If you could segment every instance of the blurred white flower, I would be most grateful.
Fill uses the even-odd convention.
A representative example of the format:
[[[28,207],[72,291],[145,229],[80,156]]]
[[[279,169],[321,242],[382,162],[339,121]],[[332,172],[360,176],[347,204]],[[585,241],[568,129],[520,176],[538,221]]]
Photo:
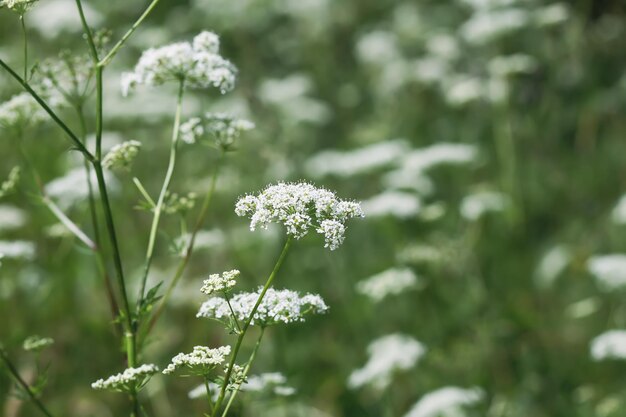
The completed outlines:
[[[377,143],[363,147],[348,151],[327,150],[317,153],[306,162],[305,169],[310,176],[319,178],[330,175],[345,177],[361,174],[392,164],[408,152],[409,146],[406,140],[400,139],[396,139]]]
[[[47,120],[47,114],[29,93],[20,93],[12,97],[7,101],[0,104],[0,127],[7,129],[21,128],[27,125],[35,125]]]
[[[414,287],[418,284],[418,279],[414,272],[408,268],[392,268],[372,276],[357,283],[356,289],[360,293],[368,297],[375,302],[379,302],[389,295],[395,295],[400,294]]]
[[[599,361],[607,359],[626,359],[626,330],[610,330],[594,338],[591,343],[591,356],[594,360]]]
[[[354,370],[350,376],[348,382],[350,388],[359,388],[366,385],[370,385],[377,389],[381,390],[387,387],[390,383],[394,372],[399,371],[405,371],[414,367],[426,351],[425,347],[418,341],[409,336],[401,334],[391,334],[377,339],[370,343],[368,350],[369,358],[364,367]]]
[[[421,208],[421,201],[419,197],[413,193],[397,191],[386,191],[369,199],[362,202],[363,210],[367,217],[372,218],[386,216],[392,216],[400,218],[408,218],[413,217],[418,214]]]
[[[419,82],[426,84],[437,84],[448,77],[449,67],[450,65],[448,61],[439,57],[434,56],[426,56],[413,62],[413,78]]]
[[[460,209],[461,214],[466,220],[475,221],[479,219],[488,212],[499,212],[504,210],[507,206],[509,202],[507,197],[501,193],[488,191],[481,191],[465,196],[461,202]]]
[[[223,245],[225,241],[224,233],[219,229],[213,229],[209,230],[202,230],[197,233],[194,244],[194,251],[205,249],[212,249],[217,248]],[[183,248],[187,246],[191,237],[189,233],[178,238],[175,246]]]
[[[531,56],[523,54],[512,54],[514,55],[498,56],[491,59],[488,65],[489,72],[494,76],[499,77],[505,77],[516,74],[533,72],[537,67],[537,62],[535,58]]]
[[[85,201],[89,194],[89,188],[87,182],[87,176],[84,167],[78,167],[71,170],[61,177],[55,179],[45,185],[45,191],[47,195],[58,201],[59,205],[63,208],[68,208],[77,203]],[[110,172],[105,171],[104,175],[108,190],[111,194],[116,193],[119,189],[119,184]],[[95,195],[97,197],[98,184],[95,172],[91,169],[90,181],[93,190],[96,190]]]
[[[445,165],[462,165],[474,162],[478,156],[478,150],[475,145],[456,143],[438,143],[427,147],[414,150],[407,155],[402,164],[402,168],[415,172],[423,172],[438,166]]]
[[[460,50],[459,42],[454,35],[447,33],[438,33],[430,36],[426,41],[426,50],[435,57],[447,60],[452,60],[459,56]]]
[[[424,395],[410,410],[404,417],[460,417],[464,415],[463,411],[463,407],[470,406],[480,402],[484,397],[484,393],[481,389],[476,387],[468,389],[450,386],[448,386],[430,392]]]
[[[358,40],[356,46],[356,54],[359,59],[367,63],[385,64],[396,59],[400,56],[395,35],[390,32],[379,30],[363,34]]]
[[[602,289],[607,290],[614,290],[626,286],[626,255],[622,254],[609,254],[605,255],[598,255],[590,257],[587,262],[587,269],[595,278]]]
[[[612,221],[618,224],[626,224],[626,195],[623,195],[618,202],[613,210],[611,215]]]
[[[444,88],[444,93],[447,103],[453,106],[462,106],[473,101],[479,100],[485,96],[485,84],[480,78],[467,76],[458,76],[446,81]]]
[[[82,24],[78,13],[70,9],[75,6],[68,4],[67,0],[47,0],[42,2],[30,12],[28,17],[30,21],[29,27],[35,29],[44,37],[50,39],[56,38],[64,32],[82,32]],[[83,2],[82,6],[86,18],[92,27],[98,27],[103,23],[103,16],[88,4]]]
[[[35,255],[35,246],[33,242],[18,240],[13,241],[0,241],[0,253],[4,259],[19,259],[30,260],[34,259]]]
[[[5,231],[12,230],[20,228],[26,224],[27,218],[26,213],[22,210],[14,206],[10,205],[2,204],[0,207],[0,232]]]
[[[569,7],[564,3],[555,3],[542,7],[536,8],[534,11],[534,19],[536,24],[540,26],[547,26],[556,25],[568,21],[570,17]]]
[[[172,81],[184,81],[186,87],[200,89],[215,87],[224,93],[233,89],[235,84],[236,70],[233,64],[218,54],[219,48],[219,38],[212,32],[204,31],[197,35],[192,42],[180,42],[157,48],[150,48],[143,53],[133,71],[122,75],[122,90],[124,95],[140,84],[156,86]]]
[[[474,44],[484,44],[504,35],[524,27],[529,24],[531,16],[527,10],[515,8],[483,10],[478,11],[460,27],[460,33],[467,42]]]
[[[564,271],[572,259],[572,255],[569,249],[563,245],[557,245],[545,252],[538,265],[535,271],[535,278],[537,285],[541,288],[550,288],[554,282]]]

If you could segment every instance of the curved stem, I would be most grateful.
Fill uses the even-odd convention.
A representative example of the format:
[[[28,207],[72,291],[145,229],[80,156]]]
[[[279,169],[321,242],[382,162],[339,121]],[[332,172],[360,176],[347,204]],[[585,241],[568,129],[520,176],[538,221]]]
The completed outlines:
[[[244,324],[242,330],[239,335],[237,340],[225,375],[224,382],[221,388],[220,393],[211,417],[216,417],[220,407],[224,399],[226,393],[226,389],[228,385],[238,353],[241,347],[244,338],[247,331],[250,326],[254,316],[260,305],[267,291],[271,285],[278,271],[282,265],[285,259],[292,242],[293,237],[289,236],[277,261],[256,302]]]
[[[143,21],[151,12],[155,8],[159,1],[160,0],[153,0],[143,13],[131,27],[123,36],[104,58],[98,63],[98,66],[103,67],[107,65],[115,55],[128,39],[140,25]]]
[[[139,296],[139,300],[143,299],[145,295],[145,290],[146,284],[153,258],[156,239],[165,198],[170,185],[174,170],[176,161],[177,148],[179,139],[179,131],[182,108],[182,102],[184,90],[184,80],[180,80],[174,124],[173,129],[169,160],[167,171],[154,211],[153,219],[149,238]]]
[[[30,399],[35,405],[41,413],[48,417],[54,417],[47,409],[41,401],[39,400],[30,387],[19,374],[19,373],[6,354],[2,347],[0,347],[0,357],[11,374],[24,391],[26,392]]]
[[[226,417],[229,410],[234,401],[235,398],[238,393],[243,382],[247,376],[253,362],[255,358],[265,331],[265,327],[261,327],[261,331],[254,348],[248,361],[244,369],[243,373],[242,382],[239,383],[233,391],[229,398],[221,417]]]
[[[198,233],[202,227],[206,218],[213,196],[222,162],[224,158],[224,152],[221,152],[216,164],[211,180],[208,192],[205,196],[201,209],[190,237],[183,258],[180,262],[176,270],[173,278],[168,286],[164,295],[160,303],[149,324],[144,336],[140,340],[144,340],[146,335],[151,331],[161,315],[173,291],[183,274],[188,264],[192,254],[196,238]]]

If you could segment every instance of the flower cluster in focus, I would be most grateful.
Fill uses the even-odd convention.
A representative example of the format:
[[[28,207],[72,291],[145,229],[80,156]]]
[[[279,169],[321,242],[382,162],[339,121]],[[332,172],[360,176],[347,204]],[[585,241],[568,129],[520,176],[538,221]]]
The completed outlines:
[[[214,369],[225,361],[226,357],[230,354],[231,350],[230,346],[224,346],[213,349],[203,346],[195,346],[192,352],[187,354],[180,353],[173,357],[171,363],[163,370],[163,374],[171,374],[177,371],[182,371],[184,375],[191,375],[206,376]]]
[[[152,375],[156,374],[159,370],[157,366],[152,364],[145,364],[135,368],[128,368],[121,373],[111,376],[105,380],[106,379],[101,379],[91,384],[93,389],[106,390],[131,393],[140,390],[148,381]]]
[[[233,288],[236,283],[236,279],[240,274],[240,270],[233,270],[229,271],[226,271],[221,274],[213,274],[209,275],[209,278],[203,281],[203,285],[200,291],[207,295],[211,295],[218,292],[226,292]]]
[[[250,229],[254,231],[257,227],[266,228],[271,223],[281,223],[287,228],[287,234],[298,239],[302,238],[312,229],[324,236],[325,240],[325,246],[335,251],[343,242],[346,228],[345,221],[354,217],[363,217],[363,212],[358,202],[341,200],[332,192],[305,182],[298,183],[280,183],[268,187],[257,195],[246,195],[237,202],[235,211],[238,216],[247,216],[251,218]]]
[[[106,169],[117,169],[128,170],[138,153],[141,146],[140,142],[134,140],[130,140],[114,146],[103,159],[102,164]]]
[[[202,117],[195,117],[190,119],[181,125],[180,130],[181,139],[187,143],[192,144],[205,139],[210,139],[221,149],[228,151],[234,148],[238,139],[242,133],[251,130],[255,127],[254,123],[244,119],[238,119],[226,113],[207,113]]]
[[[319,314],[326,312],[328,307],[320,296],[315,294],[307,294],[301,297],[298,292],[286,289],[278,290],[269,288],[251,322],[252,325],[268,326],[279,323],[303,322],[305,315],[310,313]],[[236,294],[229,301],[236,318],[242,322],[249,317],[262,289],[255,292],[247,292]],[[221,320],[230,318],[232,314],[227,300],[220,297],[212,297],[203,303],[196,317],[203,317]]]
[[[141,84],[153,86],[157,86],[172,81],[184,81],[185,85],[192,88],[203,88],[216,87],[223,93],[231,90],[234,86],[236,75],[236,69],[232,63],[219,55],[219,39],[217,35],[211,32],[205,31],[196,36],[192,42],[181,42],[168,45],[158,48],[152,48],[145,51],[140,58],[133,72],[122,74],[122,86],[123,94],[127,95],[132,89]]]

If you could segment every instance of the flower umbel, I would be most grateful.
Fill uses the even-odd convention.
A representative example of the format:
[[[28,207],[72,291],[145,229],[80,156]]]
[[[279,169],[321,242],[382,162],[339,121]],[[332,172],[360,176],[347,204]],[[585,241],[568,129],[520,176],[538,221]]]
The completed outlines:
[[[223,363],[231,351],[230,346],[224,346],[213,349],[203,346],[195,346],[192,352],[187,354],[180,353],[174,357],[169,365],[163,370],[163,374],[171,374],[177,371],[181,371],[183,375],[187,375],[206,376],[219,365]]]
[[[191,144],[206,139],[210,139],[221,149],[225,151],[233,150],[239,137],[244,132],[251,130],[255,127],[254,123],[244,119],[238,119],[225,113],[206,113],[202,118],[196,117],[190,119],[181,125],[180,129],[181,139],[186,142]]]
[[[231,90],[234,86],[236,74],[236,69],[232,63],[219,55],[219,39],[214,33],[205,31],[196,36],[192,42],[181,42],[168,45],[158,48],[152,48],[145,51],[132,72],[123,74],[122,79],[122,86],[123,94],[127,95],[129,91],[140,84],[156,86],[172,81],[184,81],[186,86],[193,88],[203,88],[216,87],[223,93]]]
[[[34,335],[35,336],[30,336],[24,340],[23,345],[23,349],[27,351],[39,351],[53,344],[54,340],[48,337],[42,337]]]
[[[141,146],[140,142],[134,140],[130,140],[114,146],[107,154],[102,161],[103,166],[108,169],[116,169],[129,170],[132,163],[138,153]]]
[[[236,205],[235,211],[238,216],[247,216],[251,218],[250,229],[254,231],[257,227],[266,228],[271,223],[281,223],[287,228],[287,234],[298,239],[302,238],[312,229],[321,234],[325,237],[325,246],[333,250],[337,249],[343,241],[345,232],[345,221],[354,217],[363,217],[363,212],[358,202],[341,200],[332,192],[305,182],[298,183],[280,183],[268,187],[257,195],[247,195],[239,199]]]
[[[39,0],[4,0],[0,2],[0,8],[5,7],[17,13],[22,16],[32,8]]]
[[[152,376],[159,371],[158,367],[153,364],[145,364],[135,368],[128,368],[121,373],[111,376],[105,380],[106,379],[101,379],[91,384],[93,389],[107,390],[121,392],[131,393],[136,392],[143,388]]]
[[[229,271],[226,271],[221,274],[213,274],[209,275],[209,278],[203,281],[203,285],[200,291],[206,295],[210,295],[219,292],[227,292],[234,287],[236,283],[236,279],[240,274],[240,270],[233,270]]]
[[[320,296],[315,294],[307,294],[301,297],[298,292],[286,289],[280,290],[269,288],[251,322],[252,325],[259,325],[263,327],[279,323],[304,322],[304,316],[310,313],[319,314],[326,312],[328,307]],[[236,294],[229,300],[232,307],[232,314],[226,299],[219,297],[212,297],[203,303],[196,317],[214,318],[219,320],[228,319],[234,313],[237,320],[244,321],[248,318],[262,290],[260,287],[257,292],[247,292]]]

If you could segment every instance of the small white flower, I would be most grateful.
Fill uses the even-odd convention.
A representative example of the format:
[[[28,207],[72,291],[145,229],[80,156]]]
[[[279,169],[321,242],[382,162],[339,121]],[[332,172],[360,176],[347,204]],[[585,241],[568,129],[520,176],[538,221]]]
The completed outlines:
[[[122,392],[135,392],[141,389],[155,373],[159,371],[158,366],[151,364],[145,364],[135,368],[127,368],[124,372],[111,376],[106,379],[101,379],[91,384],[93,389],[108,390]]]
[[[382,390],[390,384],[393,372],[407,370],[413,368],[426,351],[426,349],[420,342],[409,336],[401,334],[391,334],[375,340],[368,346],[369,359],[365,366],[352,372],[349,378],[348,383],[349,387],[354,388],[359,388],[365,385],[371,385],[375,388]]]
[[[306,294],[302,296],[297,292],[285,289],[277,290],[270,288],[266,293],[253,318],[251,325],[268,326],[283,323],[303,322],[306,314],[321,314],[327,311],[328,307],[320,296],[315,294]],[[260,288],[255,292],[247,292],[236,294],[229,300],[234,313],[239,322],[245,322],[249,317],[262,289]],[[221,320],[228,320],[232,315],[230,308],[226,300],[220,297],[212,297],[203,303],[196,316]]]
[[[379,302],[387,296],[400,294],[411,288],[414,288],[418,282],[417,277],[411,269],[405,268],[392,268],[372,276],[358,283],[356,288],[358,292],[368,297],[375,302]]]
[[[606,290],[613,290],[626,286],[626,254],[609,254],[607,255],[600,255],[592,256],[587,262],[587,269],[596,279],[599,285]]]
[[[211,274],[208,279],[204,280],[202,287],[200,291],[208,296],[217,292],[226,292],[236,285],[236,279],[240,274],[240,270],[232,270],[230,271],[226,271],[221,274]]]
[[[240,198],[236,204],[235,212],[239,216],[247,216],[251,218],[250,230],[254,231],[258,227],[266,229],[270,223],[276,223],[283,224],[287,230],[287,234],[297,239],[304,237],[312,229],[325,236],[325,247],[335,250],[342,242],[345,230],[345,221],[354,217],[364,217],[359,203],[338,199],[334,193],[307,183],[300,183],[280,183],[268,187],[256,196],[248,195]]]
[[[463,416],[462,408],[473,405],[481,401],[484,397],[484,392],[479,388],[466,389],[452,386],[448,386],[430,392],[424,395],[410,410],[404,417],[429,417],[452,416]]]
[[[516,74],[529,73],[535,70],[538,65],[536,59],[531,56],[523,54],[512,54],[514,55],[502,56],[497,56],[490,61],[488,65],[489,72],[494,76],[499,77],[504,77]]]
[[[187,87],[199,89],[201,88],[218,87],[222,93],[232,90],[235,82],[236,70],[232,63],[222,57],[218,53],[219,45],[218,36],[210,32],[202,32],[194,38],[193,42],[180,42],[157,48],[148,49],[142,55],[133,72],[122,74],[122,91],[125,96],[139,84],[157,86],[172,81],[184,81]]]
[[[568,6],[564,3],[556,3],[541,7],[534,10],[534,15],[535,23],[539,26],[549,26],[556,25],[562,23],[567,22],[570,17],[570,12]]]
[[[0,3],[0,7],[6,7],[10,10],[14,11],[20,15],[23,15],[31,9],[39,0],[2,0]]]
[[[6,205],[2,204],[4,205],[0,205],[0,231],[4,231],[18,229],[26,224],[27,218],[26,213],[22,210],[16,207],[10,205]]]
[[[42,337],[34,335],[29,337],[24,340],[23,345],[23,349],[27,351],[39,351],[53,344],[54,340],[48,337]]]
[[[626,195],[623,195],[618,202],[612,212],[611,217],[613,221],[617,224],[622,224],[626,225]]]
[[[478,11],[467,21],[460,27],[460,34],[470,43],[479,45],[485,44],[502,36],[524,27],[528,25],[531,19],[529,12],[523,9],[511,8],[502,8],[504,9],[482,10]]]
[[[240,136],[245,132],[251,130],[255,127],[254,123],[244,119],[238,119],[225,113],[206,113],[202,118],[198,117],[191,118],[180,126],[180,130],[181,140],[187,143],[192,144],[204,139],[208,136],[217,146],[224,150],[231,150],[235,145]]]
[[[180,353],[173,357],[170,364],[163,370],[163,374],[171,374],[179,370],[184,375],[206,376],[218,366],[224,362],[231,351],[231,346],[224,346],[213,349],[203,346],[195,346],[192,352],[187,354]]]
[[[374,217],[393,216],[402,219],[410,218],[416,216],[421,211],[421,201],[419,197],[413,193],[398,191],[386,191],[362,202],[363,212],[369,217]]]
[[[626,359],[626,330],[610,330],[594,338],[591,344],[591,355],[594,360],[599,361],[607,359]]]
[[[562,245],[558,245],[549,249],[542,257],[535,271],[535,278],[538,285],[543,288],[547,288],[551,286],[555,280],[559,277],[567,267],[572,259],[572,255],[569,249]]]
[[[19,259],[30,260],[34,259],[35,255],[35,247],[33,243],[28,241],[22,241],[18,240],[14,241],[0,241],[0,254],[6,259],[10,258],[15,259]]]

